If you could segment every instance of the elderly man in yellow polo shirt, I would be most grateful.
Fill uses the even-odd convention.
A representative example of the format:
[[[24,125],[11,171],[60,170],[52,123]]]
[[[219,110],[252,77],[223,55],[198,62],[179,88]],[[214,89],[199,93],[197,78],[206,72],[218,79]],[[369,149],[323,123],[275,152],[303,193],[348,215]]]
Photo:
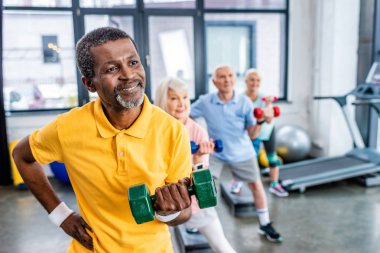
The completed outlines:
[[[18,168],[26,184],[48,213],[49,219],[73,238],[67,252],[105,252],[109,253],[132,252],[166,253],[173,252],[168,225],[176,225],[185,222],[191,215],[190,207],[191,201],[187,192],[188,178],[191,172],[191,157],[188,133],[181,123],[150,103],[144,92],[146,84],[145,72],[140,60],[135,43],[129,35],[117,28],[98,28],[87,34],[77,43],[76,50],[77,63],[82,75],[82,80],[89,92],[97,92],[99,96],[97,100],[58,116],[55,120],[21,140],[14,150],[13,155]],[[53,189],[39,164],[47,164],[53,161],[59,161],[65,163],[79,206],[79,212],[74,212],[61,201]],[[127,197],[128,188],[139,183],[145,183],[151,192],[155,192],[157,199],[155,203],[156,217],[155,221],[137,225],[131,213]]]

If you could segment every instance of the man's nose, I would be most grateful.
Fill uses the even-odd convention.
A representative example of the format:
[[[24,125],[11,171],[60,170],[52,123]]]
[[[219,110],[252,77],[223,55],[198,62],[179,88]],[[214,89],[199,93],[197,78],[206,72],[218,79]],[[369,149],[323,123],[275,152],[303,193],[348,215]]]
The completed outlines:
[[[123,79],[129,79],[134,76],[134,71],[130,68],[127,66],[123,66],[121,69],[120,74],[120,78]]]

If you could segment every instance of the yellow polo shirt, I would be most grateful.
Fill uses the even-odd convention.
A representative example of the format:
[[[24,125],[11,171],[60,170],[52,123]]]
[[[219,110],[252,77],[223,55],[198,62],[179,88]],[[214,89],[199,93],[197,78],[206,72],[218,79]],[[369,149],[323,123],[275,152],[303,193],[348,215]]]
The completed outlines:
[[[122,252],[135,253],[169,253],[173,252],[170,235],[167,225],[156,220],[139,225],[135,223],[129,206],[127,193],[129,187],[141,183],[146,183],[152,195],[155,189],[167,183],[176,183],[179,179],[190,176],[191,170],[191,157],[188,133],[184,125],[155,106],[145,96],[142,112],[130,128],[125,130],[117,130],[110,123],[104,113],[99,99],[60,115],[52,122],[31,134],[29,138],[31,149],[34,157],[40,164],[47,164],[53,161],[59,161],[65,163],[77,199],[80,212],[85,221],[93,228],[94,253],[117,253]],[[67,252],[81,253],[90,251],[73,239]]]

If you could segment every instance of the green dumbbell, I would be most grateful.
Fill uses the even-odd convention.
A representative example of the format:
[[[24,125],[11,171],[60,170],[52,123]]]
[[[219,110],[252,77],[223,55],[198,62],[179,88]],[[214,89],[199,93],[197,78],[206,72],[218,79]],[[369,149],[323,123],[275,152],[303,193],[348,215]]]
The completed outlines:
[[[128,197],[131,210],[134,218],[137,224],[148,222],[154,220],[155,212],[153,208],[153,205],[156,200],[156,195],[150,195],[149,190],[145,184],[139,184],[128,189]],[[188,187],[189,195],[195,195],[197,199],[200,208],[206,208],[216,206],[217,202],[217,194],[214,180],[209,169],[202,169],[193,172],[192,175],[193,181],[193,185]]]

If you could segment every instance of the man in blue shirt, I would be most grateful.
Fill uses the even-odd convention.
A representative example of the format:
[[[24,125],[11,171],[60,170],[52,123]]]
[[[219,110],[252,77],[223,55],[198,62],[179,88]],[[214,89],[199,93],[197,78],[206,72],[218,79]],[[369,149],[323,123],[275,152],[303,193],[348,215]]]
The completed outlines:
[[[253,148],[251,140],[257,137],[261,129],[261,124],[265,121],[269,122],[273,119],[271,115],[264,115],[264,117],[256,122],[253,116],[253,105],[249,99],[243,95],[239,95],[234,92],[234,86],[236,79],[235,75],[231,67],[227,66],[220,66],[214,71],[213,82],[219,92],[200,96],[200,98],[192,105],[190,115],[193,119],[203,117],[206,122],[210,138],[223,140],[224,150],[220,153],[214,153],[210,158],[210,168],[215,178],[219,178],[224,167],[229,167],[235,179],[246,181],[254,197],[256,209],[260,224],[259,233],[266,236],[267,239],[274,242],[281,242],[283,237],[274,229],[270,221],[269,214],[265,192],[260,177],[256,154]]]

